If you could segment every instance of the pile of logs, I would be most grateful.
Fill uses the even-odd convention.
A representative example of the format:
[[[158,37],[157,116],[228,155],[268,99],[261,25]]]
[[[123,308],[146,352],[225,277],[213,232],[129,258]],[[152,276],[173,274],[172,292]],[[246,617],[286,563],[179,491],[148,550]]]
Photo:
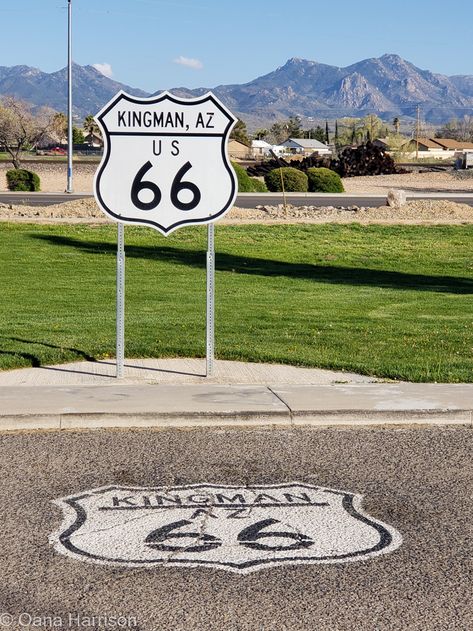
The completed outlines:
[[[261,162],[247,168],[247,173],[252,177],[264,176],[272,170],[281,167],[294,167],[304,172],[313,167],[324,167],[329,168],[336,172],[342,177],[349,177],[370,175],[393,174],[403,172],[397,169],[393,159],[382,149],[375,146],[370,141],[357,147],[348,147],[342,151],[338,158],[321,157],[315,156],[306,157],[301,160],[286,160],[282,158]]]
[[[354,148],[348,147],[340,154],[339,159],[334,161],[332,168],[342,177],[394,174],[399,172],[396,168],[394,161],[385,151],[369,142]]]

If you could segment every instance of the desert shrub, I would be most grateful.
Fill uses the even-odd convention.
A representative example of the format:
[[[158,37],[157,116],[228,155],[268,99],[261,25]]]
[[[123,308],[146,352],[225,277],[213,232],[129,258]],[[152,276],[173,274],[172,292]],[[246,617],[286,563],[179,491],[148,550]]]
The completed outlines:
[[[309,168],[307,171],[309,192],[341,193],[345,192],[340,176],[335,172],[327,168],[322,167],[320,168]]]
[[[308,179],[306,174],[299,170],[292,167],[284,167],[280,168],[274,169],[265,175],[265,182],[269,191],[274,192],[278,192],[282,191],[281,170],[283,178],[285,191],[290,192],[308,192]]]
[[[9,191],[31,191],[35,192],[40,190],[40,178],[36,173],[23,169],[14,169],[7,171],[6,175]]]
[[[256,178],[250,178],[250,179],[252,183],[254,192],[268,192],[268,188],[264,182]]]

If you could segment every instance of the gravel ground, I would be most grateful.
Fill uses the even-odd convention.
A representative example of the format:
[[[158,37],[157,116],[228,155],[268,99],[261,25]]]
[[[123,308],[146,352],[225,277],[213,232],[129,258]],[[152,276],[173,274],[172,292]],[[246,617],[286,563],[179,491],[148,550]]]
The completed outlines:
[[[261,206],[255,209],[243,209],[235,207],[220,223],[225,224],[260,223],[347,223],[355,222],[366,224],[375,223],[408,224],[435,223],[473,223],[473,207],[444,200],[416,200],[408,203],[400,208],[383,207],[369,208],[354,206],[344,208],[307,206],[299,207],[288,206],[286,211],[283,206]],[[17,205],[0,204],[0,220],[7,221],[27,222],[33,220],[37,223],[101,223],[111,222],[100,210],[93,199],[89,198],[46,207],[32,207]]]
[[[352,194],[387,194],[388,190],[393,189],[402,189],[407,191],[424,192],[428,191],[433,192],[469,193],[473,192],[473,177],[462,177],[453,172],[425,172],[421,173],[410,173],[393,175],[369,176],[348,178],[342,179],[346,192]]]

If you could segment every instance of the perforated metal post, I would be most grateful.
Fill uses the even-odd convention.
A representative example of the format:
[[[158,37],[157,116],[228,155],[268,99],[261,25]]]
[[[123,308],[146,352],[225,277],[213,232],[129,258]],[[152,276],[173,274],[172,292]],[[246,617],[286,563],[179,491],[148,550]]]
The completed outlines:
[[[67,177],[67,184],[66,193],[73,193],[73,140],[72,93],[72,0],[68,0],[68,147],[67,154],[68,158]]]
[[[215,227],[213,223],[209,223],[208,228],[207,268],[207,315],[206,338],[206,376],[209,377],[213,375],[214,371],[214,292],[215,286],[214,282],[215,276],[215,254],[214,241]]]
[[[123,378],[124,374],[125,329],[125,260],[124,237],[124,229],[125,227],[123,223],[118,223],[117,244],[117,288],[116,307],[117,311],[116,316],[116,375],[117,379]]]

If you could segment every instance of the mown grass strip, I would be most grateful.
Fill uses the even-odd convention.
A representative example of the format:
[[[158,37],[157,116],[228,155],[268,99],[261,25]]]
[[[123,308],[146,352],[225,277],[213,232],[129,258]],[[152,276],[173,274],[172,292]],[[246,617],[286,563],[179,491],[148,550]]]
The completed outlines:
[[[473,360],[473,263],[471,252],[473,226],[364,226],[355,225],[217,226],[216,329],[218,358],[284,363],[349,370],[372,375],[418,381],[472,381]],[[60,226],[0,224],[0,369],[114,356],[115,340],[115,226]],[[128,357],[205,356],[205,228],[185,228],[166,239],[150,229],[127,227],[126,340]]]

